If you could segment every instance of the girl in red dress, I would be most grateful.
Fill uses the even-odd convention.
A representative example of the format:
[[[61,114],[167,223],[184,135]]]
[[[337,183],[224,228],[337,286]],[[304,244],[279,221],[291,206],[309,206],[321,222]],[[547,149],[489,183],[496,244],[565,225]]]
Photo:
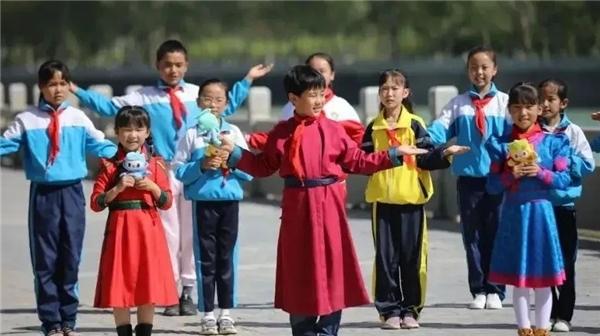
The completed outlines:
[[[147,111],[140,107],[125,106],[118,111],[115,122],[115,129],[119,143],[119,149],[114,158],[102,161],[102,169],[97,177],[91,198],[91,209],[98,212],[108,207],[109,212],[101,255],[94,307],[103,308],[112,307],[118,336],[133,335],[129,309],[137,306],[137,324],[135,331],[137,336],[151,335],[155,306],[168,306],[178,303],[178,299],[162,223],[158,214],[158,209],[167,209],[173,204],[166,165],[161,157],[152,156],[145,140],[149,137],[150,121]],[[138,160],[128,166],[148,166],[138,171],[136,177],[122,165],[137,156]]]

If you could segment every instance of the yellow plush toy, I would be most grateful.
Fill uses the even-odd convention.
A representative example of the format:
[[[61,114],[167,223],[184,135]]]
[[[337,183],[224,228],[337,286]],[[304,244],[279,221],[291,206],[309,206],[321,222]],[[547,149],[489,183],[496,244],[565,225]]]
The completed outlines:
[[[534,149],[533,145],[526,140],[522,139],[516,140],[508,144],[508,149],[509,157],[507,162],[508,166],[513,167],[519,164],[532,164],[536,162],[538,158],[537,154]]]

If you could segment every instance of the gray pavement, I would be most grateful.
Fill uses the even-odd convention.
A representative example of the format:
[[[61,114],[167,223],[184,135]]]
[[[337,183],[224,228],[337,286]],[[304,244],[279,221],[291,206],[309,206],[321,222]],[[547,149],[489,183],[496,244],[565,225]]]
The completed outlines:
[[[420,330],[407,331],[383,331],[378,328],[377,314],[372,305],[344,310],[340,335],[384,335],[397,334],[444,335],[516,335],[510,295],[505,302],[505,308],[499,311],[473,311],[466,308],[470,298],[466,283],[466,264],[458,227],[450,222],[432,221],[430,228],[429,279],[426,306],[422,314]],[[290,335],[287,314],[273,308],[275,256],[278,228],[279,208],[266,202],[244,201],[240,209],[240,259],[239,308],[234,310],[240,335]],[[0,167],[0,233],[1,251],[0,334],[13,335],[36,335],[38,329],[27,235],[27,208],[29,185],[22,172]],[[87,228],[80,274],[80,289],[81,301],[78,326],[85,335],[115,335],[111,311],[92,308],[100,250],[107,212],[98,214],[88,211]],[[578,298],[571,335],[600,335],[600,242],[584,242],[580,250],[577,268],[577,282]],[[350,222],[365,281],[370,286],[373,252],[368,214],[352,211]],[[157,314],[155,321],[155,335],[198,335],[200,316],[168,318]],[[84,184],[88,198],[91,185],[89,181]]]

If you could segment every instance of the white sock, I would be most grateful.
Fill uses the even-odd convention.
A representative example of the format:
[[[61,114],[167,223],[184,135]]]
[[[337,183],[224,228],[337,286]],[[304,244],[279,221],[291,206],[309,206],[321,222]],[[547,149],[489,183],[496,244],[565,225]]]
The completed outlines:
[[[222,317],[226,316],[230,316],[230,310],[228,309],[222,309],[220,315]]]
[[[535,322],[538,329],[550,329],[550,319],[552,307],[552,296],[550,287],[546,287],[544,288],[537,288],[534,290],[535,294]]]
[[[517,324],[519,329],[526,328],[531,328],[531,325],[529,317],[529,288],[523,288],[513,287],[513,308],[516,316]]]
[[[211,312],[205,312],[204,314],[204,318],[207,319],[215,319],[214,311],[209,311]]]

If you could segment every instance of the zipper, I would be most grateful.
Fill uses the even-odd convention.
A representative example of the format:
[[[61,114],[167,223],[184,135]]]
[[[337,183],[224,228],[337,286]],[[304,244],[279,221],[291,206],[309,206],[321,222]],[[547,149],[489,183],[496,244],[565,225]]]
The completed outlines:
[[[420,187],[423,194],[426,200],[428,198],[428,194],[424,185],[422,182],[420,177],[417,177],[419,184]]]

